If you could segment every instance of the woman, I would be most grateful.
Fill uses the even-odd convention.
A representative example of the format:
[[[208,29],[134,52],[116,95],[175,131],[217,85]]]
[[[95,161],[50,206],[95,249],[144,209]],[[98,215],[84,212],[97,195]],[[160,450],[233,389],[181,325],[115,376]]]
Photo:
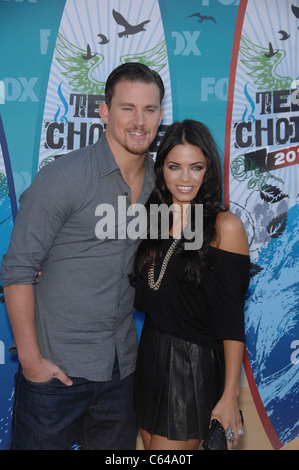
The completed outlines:
[[[208,129],[201,123],[187,119],[181,123],[175,123],[168,128],[160,145],[155,165],[156,185],[147,204],[147,209],[149,216],[153,204],[173,206],[170,222],[169,238],[162,237],[161,230],[158,239],[147,238],[140,243],[136,256],[132,282],[136,289],[135,307],[146,314],[140,341],[135,378],[135,405],[145,449],[161,449],[188,450],[197,449],[200,441],[204,439],[212,419],[217,418],[228,432],[227,448],[234,449],[243,433],[238,404],[240,373],[244,348],[244,302],[249,280],[249,259],[247,238],[241,221],[222,206],[221,166],[216,146]],[[203,242],[200,249],[191,250],[186,247],[192,240],[184,234],[186,213],[190,213],[192,233],[198,233],[195,207],[201,203],[203,210]]]

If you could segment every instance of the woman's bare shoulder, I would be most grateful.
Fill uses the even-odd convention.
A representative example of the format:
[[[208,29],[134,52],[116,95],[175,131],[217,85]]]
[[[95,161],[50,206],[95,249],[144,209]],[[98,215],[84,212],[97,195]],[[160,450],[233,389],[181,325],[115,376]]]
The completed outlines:
[[[218,241],[217,247],[223,250],[242,254],[247,255],[249,254],[249,250],[247,236],[242,222],[240,218],[228,210],[227,212],[220,212],[217,217],[217,221],[216,223],[217,227]]]

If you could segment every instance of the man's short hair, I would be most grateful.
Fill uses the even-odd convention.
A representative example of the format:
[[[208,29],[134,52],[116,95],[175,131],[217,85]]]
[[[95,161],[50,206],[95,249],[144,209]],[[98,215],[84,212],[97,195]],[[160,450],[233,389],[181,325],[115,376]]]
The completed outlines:
[[[105,93],[105,101],[109,108],[111,105],[111,101],[114,93],[115,85],[121,80],[127,80],[133,82],[137,81],[147,83],[154,83],[158,86],[160,93],[160,103],[161,105],[165,92],[165,90],[163,82],[159,74],[155,71],[151,69],[147,66],[141,63],[135,62],[129,62],[120,65],[112,71],[108,77],[106,82]]]

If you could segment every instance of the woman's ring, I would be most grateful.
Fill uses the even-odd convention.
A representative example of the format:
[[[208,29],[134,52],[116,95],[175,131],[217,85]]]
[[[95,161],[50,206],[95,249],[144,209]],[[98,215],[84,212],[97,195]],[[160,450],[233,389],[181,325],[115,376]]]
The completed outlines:
[[[234,440],[234,438],[235,438],[233,429],[232,429],[230,425],[226,430],[225,432],[226,438],[231,444]]]

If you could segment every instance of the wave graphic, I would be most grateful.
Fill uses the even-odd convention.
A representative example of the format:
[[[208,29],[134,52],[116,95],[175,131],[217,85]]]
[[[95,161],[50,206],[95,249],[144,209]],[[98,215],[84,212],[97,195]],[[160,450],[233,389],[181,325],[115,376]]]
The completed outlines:
[[[286,444],[299,436],[299,420],[298,416],[299,402],[299,366],[298,361],[292,361],[293,346],[294,342],[299,339],[299,284],[298,279],[299,257],[299,230],[298,226],[299,206],[294,206],[288,212],[288,219],[285,231],[280,237],[271,239],[265,248],[259,253],[258,264],[264,267],[262,271],[251,280],[255,283],[249,289],[249,300],[245,313],[246,318],[247,350],[257,387],[264,406],[281,443]]]

